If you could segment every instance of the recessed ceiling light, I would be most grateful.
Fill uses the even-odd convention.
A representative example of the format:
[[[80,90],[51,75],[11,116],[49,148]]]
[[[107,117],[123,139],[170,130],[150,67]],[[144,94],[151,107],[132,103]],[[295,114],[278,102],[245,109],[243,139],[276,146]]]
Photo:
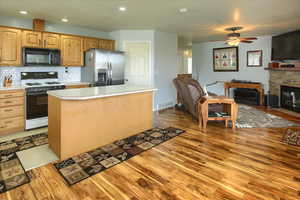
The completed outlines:
[[[184,13],[188,11],[188,9],[186,8],[182,8],[178,10],[180,11],[178,12]]]
[[[19,13],[24,15],[28,14],[28,12],[24,10],[20,10],[22,11],[19,11]]]
[[[123,12],[127,10],[127,8],[125,7],[119,7],[119,11],[122,11]]]
[[[70,21],[66,18],[62,18],[61,21],[63,22],[67,22]]]

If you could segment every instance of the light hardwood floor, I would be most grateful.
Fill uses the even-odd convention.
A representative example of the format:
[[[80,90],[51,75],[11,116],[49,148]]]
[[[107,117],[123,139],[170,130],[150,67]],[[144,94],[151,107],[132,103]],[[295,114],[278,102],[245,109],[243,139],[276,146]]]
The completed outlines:
[[[172,126],[185,129],[185,133],[131,159],[83,181],[73,186],[69,187],[51,164],[33,170],[29,173],[32,179],[31,183],[0,195],[1,200],[41,199],[58,200],[92,200],[96,199],[111,200],[154,200],[158,199],[175,200],[252,200],[300,200],[300,147],[286,145],[281,143],[282,133],[285,129],[281,128],[274,129],[272,128],[238,129],[234,134],[230,128],[226,129],[221,126],[216,126],[209,124],[206,133],[200,132],[196,121],[186,114],[170,109],[155,115],[155,124],[161,126]],[[270,112],[281,116],[300,123],[300,119],[276,112]]]

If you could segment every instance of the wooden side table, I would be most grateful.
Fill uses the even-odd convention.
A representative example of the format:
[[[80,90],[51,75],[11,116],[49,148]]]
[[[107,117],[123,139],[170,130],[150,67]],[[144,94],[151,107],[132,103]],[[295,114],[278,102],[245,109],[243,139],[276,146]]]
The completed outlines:
[[[198,105],[199,119],[199,128],[203,130],[204,131],[206,131],[207,123],[208,121],[213,120],[220,120],[225,121],[225,125],[227,129],[228,126],[228,121],[231,120],[232,122],[232,128],[234,132],[235,130],[235,126],[237,117],[238,107],[234,100],[234,99],[223,96],[206,96],[201,99]],[[229,116],[217,117],[209,117],[209,109],[208,111],[209,104],[223,104],[224,106],[224,112],[228,112]]]

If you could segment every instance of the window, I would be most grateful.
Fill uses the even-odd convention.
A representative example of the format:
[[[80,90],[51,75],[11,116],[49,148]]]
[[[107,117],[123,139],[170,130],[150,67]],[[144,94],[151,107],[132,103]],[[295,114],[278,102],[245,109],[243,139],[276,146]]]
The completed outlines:
[[[187,59],[188,63],[188,73],[191,74],[192,74],[192,57],[190,57]]]

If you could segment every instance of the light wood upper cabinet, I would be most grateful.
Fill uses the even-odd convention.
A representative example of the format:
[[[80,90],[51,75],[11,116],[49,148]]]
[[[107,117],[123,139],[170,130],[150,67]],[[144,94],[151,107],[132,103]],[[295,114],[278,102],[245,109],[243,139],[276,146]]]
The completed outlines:
[[[84,51],[86,51],[92,48],[99,48],[99,40],[94,38],[84,38]]]
[[[115,41],[113,40],[106,40],[100,39],[99,42],[99,48],[100,48],[113,51],[115,50]]]
[[[62,66],[84,66],[84,51],[85,51],[91,48],[100,48],[108,50],[115,50],[115,40],[110,40],[97,38],[87,37],[72,35],[68,35],[57,33],[29,30],[27,29],[13,28],[2,26],[0,26],[0,66],[22,66],[22,47],[44,48],[55,49],[61,49],[61,60]]]
[[[60,48],[60,36],[59,34],[51,33],[40,33],[42,32],[24,30],[23,32],[22,30],[22,46],[25,47],[30,47],[47,48],[51,48],[56,49]]]
[[[22,30],[22,47],[43,47],[42,40],[42,34],[41,32],[33,31],[24,30],[23,32]]]
[[[55,49],[59,49],[60,47],[60,36],[59,34],[49,33],[44,33],[42,34],[43,42],[43,47],[46,48]]]
[[[0,27],[0,65],[6,65],[10,66],[11,65],[16,66],[21,65],[21,30],[17,29]]]
[[[66,35],[62,35],[61,38],[61,47],[62,61],[62,65],[65,66],[83,66],[83,38],[81,37],[72,36]]]

